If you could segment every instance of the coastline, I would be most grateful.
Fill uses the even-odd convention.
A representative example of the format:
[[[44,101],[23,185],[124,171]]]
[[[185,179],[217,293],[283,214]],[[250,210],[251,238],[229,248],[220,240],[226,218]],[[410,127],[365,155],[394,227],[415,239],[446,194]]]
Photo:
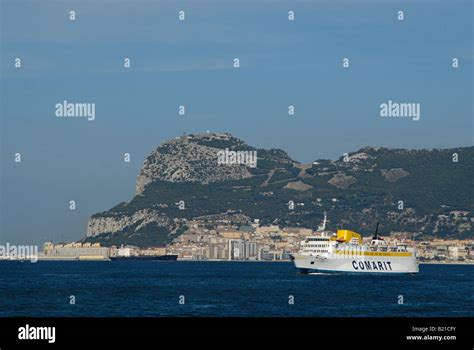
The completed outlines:
[[[447,261],[429,262],[425,261],[421,262],[419,260],[419,264],[434,265],[474,265],[474,261],[472,262],[451,262]]]
[[[217,263],[221,262],[244,263],[291,263],[291,260],[243,260],[211,259],[207,260],[187,259],[180,259],[178,258],[177,262],[212,262]],[[55,257],[53,258],[38,258],[34,263],[42,261],[59,261],[82,262],[86,261],[103,262],[113,262],[109,259],[89,258],[81,258],[59,257]],[[438,261],[434,262],[424,261],[419,261],[419,265],[469,265],[474,266],[474,262],[462,262]],[[0,259],[0,262],[5,261],[19,261],[26,262],[31,261],[28,259]],[[169,261],[160,261],[163,262],[171,262]]]

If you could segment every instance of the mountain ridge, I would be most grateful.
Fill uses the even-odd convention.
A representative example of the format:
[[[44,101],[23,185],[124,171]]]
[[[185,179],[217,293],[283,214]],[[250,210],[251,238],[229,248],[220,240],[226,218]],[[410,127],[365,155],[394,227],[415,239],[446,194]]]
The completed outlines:
[[[164,142],[147,156],[137,178],[135,195],[129,202],[123,202],[104,212],[92,215],[88,223],[86,241],[99,242],[105,245],[116,244],[154,245],[165,244],[186,230],[187,220],[233,212],[247,218],[240,225],[259,219],[262,224],[310,227],[320,220],[323,211],[327,211],[332,221],[366,234],[375,220],[381,220],[382,228],[389,232],[407,232],[420,237],[472,237],[472,188],[470,179],[474,178],[474,170],[468,159],[474,159],[474,147],[409,150],[367,146],[341,156],[336,160],[319,159],[310,164],[302,164],[292,159],[284,150],[255,148],[227,133],[206,133],[179,137]],[[246,164],[218,164],[216,154],[223,149],[236,152],[256,152],[257,160],[255,167],[250,167]],[[457,153],[457,162],[452,161]]]

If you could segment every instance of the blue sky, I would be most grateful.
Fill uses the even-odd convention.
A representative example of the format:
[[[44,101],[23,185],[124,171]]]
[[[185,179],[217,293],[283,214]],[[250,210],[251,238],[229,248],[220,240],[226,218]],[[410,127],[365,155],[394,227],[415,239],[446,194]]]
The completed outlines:
[[[226,131],[256,147],[282,147],[296,160],[306,163],[318,158],[333,158],[365,146],[412,148],[441,148],[473,145],[472,75],[472,1],[292,1],[88,1],[56,0],[50,1],[0,0],[2,29],[1,64],[2,209],[0,242],[39,243],[49,239],[80,239],[85,233],[88,216],[133,197],[136,176],[145,157],[163,141],[186,132]],[[56,119],[54,105],[64,100],[96,103],[96,121]],[[389,100],[421,103],[421,120],[380,118],[379,105]],[[122,67],[124,57],[130,57],[132,66],[128,71]],[[71,212],[67,206],[70,199],[77,200],[77,209]],[[286,107],[295,104],[296,116],[288,116]],[[343,57],[350,57],[350,69],[342,69]],[[460,67],[454,70],[450,64],[453,57],[459,58]],[[13,154],[22,153],[22,164],[13,163]],[[186,116],[178,116],[177,109],[181,104],[186,106]],[[287,21],[288,10],[295,10],[296,21]],[[76,10],[76,22],[68,21],[69,10]],[[22,69],[14,69],[15,57],[22,58]],[[122,154],[131,153],[131,164],[123,163]],[[178,21],[178,10],[186,11],[186,21]],[[405,11],[405,21],[397,21],[397,10]],[[232,65],[234,57],[240,58],[241,67],[235,70]]]

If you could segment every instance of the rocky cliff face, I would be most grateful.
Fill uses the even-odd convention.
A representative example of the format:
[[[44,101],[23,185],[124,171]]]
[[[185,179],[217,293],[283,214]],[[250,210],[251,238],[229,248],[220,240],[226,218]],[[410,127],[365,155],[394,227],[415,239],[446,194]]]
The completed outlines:
[[[164,214],[152,209],[142,209],[135,212],[131,215],[118,214],[109,216],[103,216],[93,217],[89,220],[87,230],[87,236],[94,236],[104,234],[120,232],[129,227],[133,227],[136,232],[137,232],[151,225],[159,227],[169,228],[173,226],[173,221]]]
[[[233,137],[229,134],[224,133],[222,134],[205,134],[185,136],[168,141],[163,144],[150,154],[146,159],[139,173],[136,186],[136,194],[142,194],[148,184],[159,180],[173,182],[197,182],[203,184],[227,180],[235,180],[247,178],[252,176],[245,165],[237,164],[226,166],[218,166],[218,152],[222,150],[222,146],[226,146],[233,150],[239,149],[239,147],[248,148],[243,142]]]
[[[275,149],[267,150],[254,148],[229,134],[210,133],[179,137],[162,144],[147,157],[138,175],[135,196],[130,201],[121,203],[107,211],[93,215],[89,220],[86,240],[106,244],[134,244],[140,246],[164,244],[186,229],[187,220],[201,218],[211,224],[226,217],[239,224],[245,224],[247,220],[260,219],[260,223],[310,227],[319,220],[326,210],[335,229],[340,224],[366,235],[371,233],[374,222],[381,221],[383,233],[404,232],[425,236],[474,237],[472,190],[474,147],[440,150],[411,150],[376,148],[368,147],[344,156],[337,160],[319,160],[307,165],[297,163],[281,150]],[[247,164],[218,164],[218,152],[226,149],[230,151],[257,151],[257,162],[254,167]],[[458,154],[459,162],[452,162],[453,152]],[[291,210],[288,202],[296,203]]]

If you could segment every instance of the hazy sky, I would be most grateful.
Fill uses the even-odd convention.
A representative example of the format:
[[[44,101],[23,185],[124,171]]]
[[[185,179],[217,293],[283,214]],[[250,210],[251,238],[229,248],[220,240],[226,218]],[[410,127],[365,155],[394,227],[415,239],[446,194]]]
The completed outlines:
[[[229,132],[254,146],[283,148],[296,160],[306,162],[319,158],[333,158],[367,145],[408,148],[440,148],[473,145],[472,1],[323,1],[75,1],[71,0],[43,1],[0,0],[2,30],[1,71],[2,206],[0,243],[40,243],[48,239],[79,239],[85,234],[88,216],[133,197],[137,173],[145,157],[163,141],[184,133],[214,131]],[[55,104],[63,101],[96,103],[96,120],[63,119],[55,117]],[[421,103],[421,120],[380,118],[379,105],[388,101]],[[178,116],[178,105],[186,105],[186,116]],[[289,117],[286,107],[293,104],[297,114]],[[341,67],[344,56],[351,60],[348,70]],[[124,57],[131,58],[131,69],[123,68]],[[178,10],[185,10],[186,21],[178,21]],[[404,10],[405,21],[397,21],[397,10]],[[131,164],[122,162],[125,151],[131,154]],[[451,65],[453,57],[459,58],[459,69],[453,69]],[[22,154],[22,163],[15,163],[13,155],[18,152]],[[78,203],[75,211],[68,210],[71,198]],[[69,10],[76,10],[76,21],[69,21]],[[288,10],[294,10],[296,19],[288,22]],[[235,57],[240,59],[240,69],[232,68]],[[20,69],[13,67],[17,57],[23,61]]]

